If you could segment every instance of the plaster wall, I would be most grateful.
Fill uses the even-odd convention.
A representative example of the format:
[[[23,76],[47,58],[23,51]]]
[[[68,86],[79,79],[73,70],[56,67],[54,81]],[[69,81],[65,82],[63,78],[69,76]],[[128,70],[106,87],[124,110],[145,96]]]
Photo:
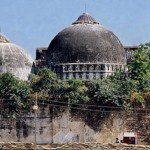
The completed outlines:
[[[60,144],[74,142],[91,142],[110,143],[114,143],[116,138],[122,139],[123,133],[126,129],[125,125],[124,118],[119,118],[118,116],[107,118],[107,120],[104,120],[101,126],[99,131],[95,131],[86,124],[85,123],[80,117],[76,118],[70,116],[69,112],[65,112],[58,116],[56,116],[52,118],[50,113],[49,115],[45,113],[45,114],[38,112],[38,116],[36,120],[36,142],[40,144],[49,143],[55,143]],[[0,142],[4,142],[8,141],[15,142],[35,142],[35,121],[34,114],[30,114],[30,115],[24,117],[18,118],[17,119],[6,124],[5,121],[1,122],[0,131]]]

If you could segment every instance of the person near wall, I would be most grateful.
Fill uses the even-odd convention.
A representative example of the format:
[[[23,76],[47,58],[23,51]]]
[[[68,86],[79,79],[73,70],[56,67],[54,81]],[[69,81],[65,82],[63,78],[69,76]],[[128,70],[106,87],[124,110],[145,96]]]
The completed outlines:
[[[120,143],[120,142],[118,138],[116,138],[116,143]]]

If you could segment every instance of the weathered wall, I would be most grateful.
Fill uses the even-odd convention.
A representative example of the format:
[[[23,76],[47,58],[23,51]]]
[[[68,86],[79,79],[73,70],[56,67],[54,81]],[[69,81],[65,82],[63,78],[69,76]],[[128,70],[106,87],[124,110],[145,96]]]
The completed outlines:
[[[120,112],[121,113],[113,113],[102,122],[99,128],[100,129],[96,131],[89,126],[79,117],[81,116],[75,117],[68,115],[68,112],[65,112],[52,118],[52,114],[48,113],[50,112],[46,110],[40,110],[38,113],[36,121],[36,139],[37,143],[41,144],[46,143],[56,143],[63,144],[61,143],[80,142],[89,142],[110,143],[114,143],[116,138],[118,138],[121,140],[123,136],[123,132],[127,131],[128,129],[126,123],[126,119],[125,115]],[[35,121],[34,114],[30,114],[30,115],[19,118],[18,117],[16,121],[9,122],[4,120],[0,122],[0,141],[2,142],[9,141],[13,142],[17,141],[18,142],[34,142],[35,140]],[[140,140],[138,144],[141,144]]]

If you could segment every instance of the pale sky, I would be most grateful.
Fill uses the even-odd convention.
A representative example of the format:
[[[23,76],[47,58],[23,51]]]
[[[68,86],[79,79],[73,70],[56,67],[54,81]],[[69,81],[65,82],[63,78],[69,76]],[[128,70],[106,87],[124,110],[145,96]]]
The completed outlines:
[[[35,59],[35,51],[37,47],[47,47],[56,34],[66,27],[72,24],[85,10],[85,5],[86,3],[87,12],[97,20],[101,24],[118,36],[123,45],[128,46],[138,45],[142,43],[150,42],[150,0],[0,0],[0,22],[1,32],[12,42],[20,46]]]

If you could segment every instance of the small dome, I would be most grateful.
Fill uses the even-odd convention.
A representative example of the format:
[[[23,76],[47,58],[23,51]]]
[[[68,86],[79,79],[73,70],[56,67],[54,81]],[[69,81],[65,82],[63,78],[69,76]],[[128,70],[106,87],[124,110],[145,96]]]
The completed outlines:
[[[22,48],[12,43],[9,43],[9,42],[5,37],[0,34],[0,40],[1,38],[0,45],[0,72],[4,73],[9,72],[16,76],[17,77],[23,80],[27,80],[29,75],[31,72],[31,70],[33,62],[31,57],[27,54],[26,54]]]
[[[99,24],[94,18],[87,13],[83,13],[83,14],[79,16],[79,18],[72,24]]]
[[[0,43],[9,43],[9,41],[5,36],[0,33]]]
[[[126,58],[125,51],[123,47],[123,46],[119,40],[114,34],[114,33],[110,31],[101,25],[92,17],[89,14],[83,13],[70,27],[66,28],[57,34],[51,42],[48,48],[48,61],[49,65],[57,63],[74,63],[78,62],[85,63],[113,63],[126,64]]]

